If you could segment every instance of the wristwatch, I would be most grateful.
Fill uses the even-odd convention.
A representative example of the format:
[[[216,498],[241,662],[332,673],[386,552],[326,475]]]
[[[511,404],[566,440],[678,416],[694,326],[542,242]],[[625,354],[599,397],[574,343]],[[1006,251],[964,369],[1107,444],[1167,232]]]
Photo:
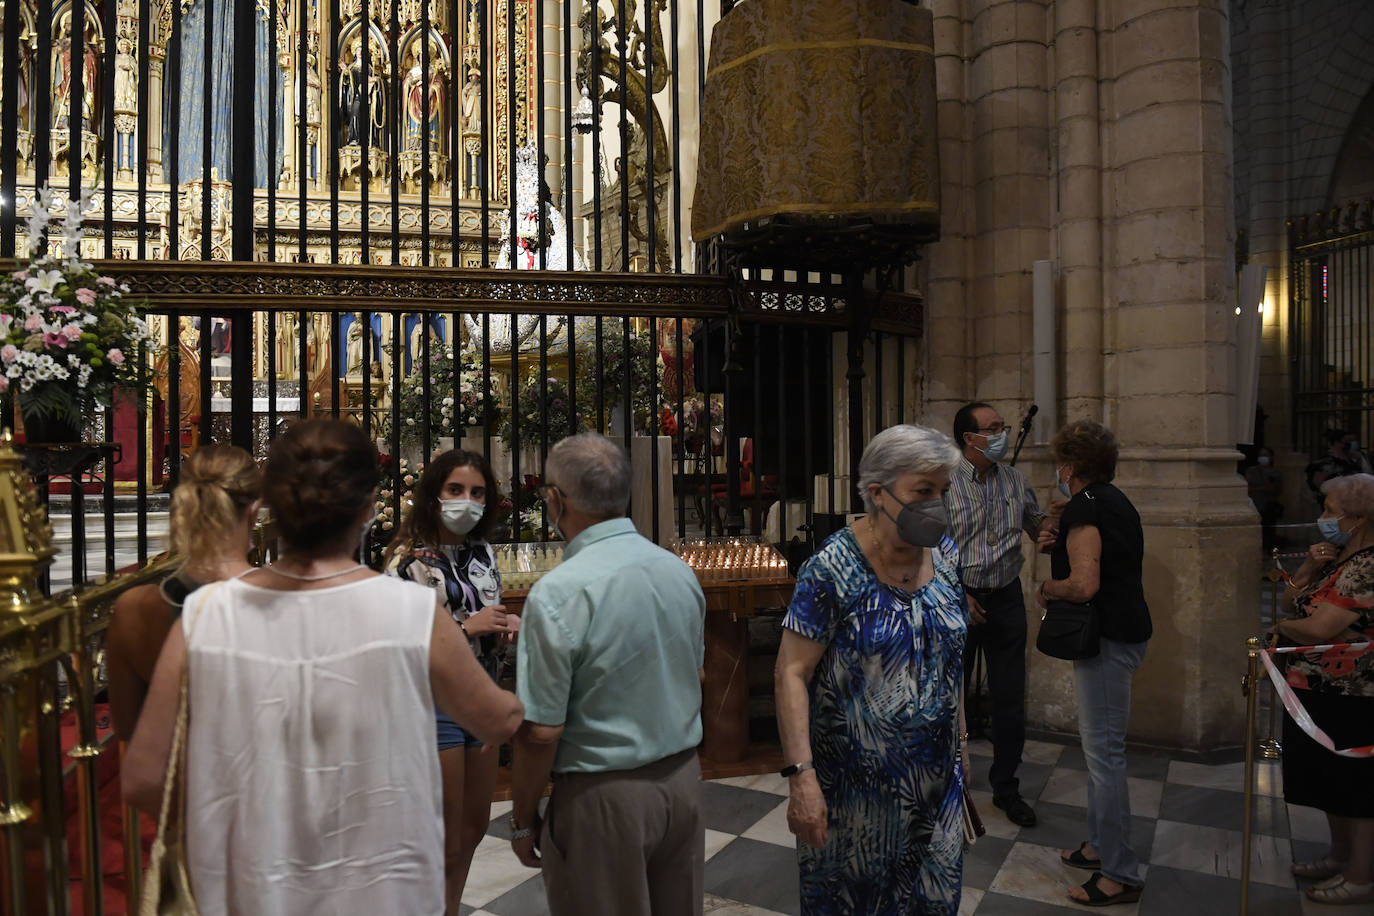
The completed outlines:
[[[539,827],[539,819],[537,815],[528,827],[520,827],[513,812],[510,815],[511,839],[512,841],[524,839],[535,834]]]
[[[804,771],[814,769],[814,763],[810,761],[800,763],[792,764],[785,767],[781,770],[779,775],[783,777],[788,777],[799,774]]]

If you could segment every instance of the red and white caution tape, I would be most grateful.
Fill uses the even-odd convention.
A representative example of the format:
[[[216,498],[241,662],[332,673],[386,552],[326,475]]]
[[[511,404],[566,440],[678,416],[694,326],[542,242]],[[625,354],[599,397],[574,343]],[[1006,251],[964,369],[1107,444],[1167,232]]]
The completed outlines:
[[[1374,758],[1374,746],[1340,749],[1336,748],[1333,741],[1313,720],[1283,676],[1272,661],[1271,654],[1298,651],[1308,652],[1350,647],[1369,648],[1369,642],[1306,647],[1288,647],[1263,651],[1260,655],[1275,689],[1285,708],[1298,726],[1314,741],[1327,750],[1339,756],[1359,759]]]
[[[1352,648],[1367,650],[1374,646],[1372,642],[1358,642],[1354,643],[1341,643],[1307,646],[1274,647],[1264,650],[1269,654],[1279,654],[1321,652],[1336,649],[1346,650]]]

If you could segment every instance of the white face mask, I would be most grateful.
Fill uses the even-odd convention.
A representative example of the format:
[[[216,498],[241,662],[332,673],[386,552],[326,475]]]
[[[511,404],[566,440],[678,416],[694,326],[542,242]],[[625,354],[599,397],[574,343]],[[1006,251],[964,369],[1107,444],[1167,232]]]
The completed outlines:
[[[1259,465],[1263,467],[1267,467],[1271,465],[1272,460],[1269,456],[1265,455],[1260,455],[1257,460]]]
[[[465,498],[439,500],[440,519],[445,528],[456,535],[465,535],[473,529],[483,516],[485,509],[484,503]]]

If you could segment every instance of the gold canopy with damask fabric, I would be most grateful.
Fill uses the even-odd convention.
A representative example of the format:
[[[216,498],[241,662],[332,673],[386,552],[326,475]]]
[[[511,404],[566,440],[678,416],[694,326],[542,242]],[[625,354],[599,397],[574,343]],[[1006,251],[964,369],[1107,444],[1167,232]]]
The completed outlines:
[[[698,241],[764,224],[777,216],[822,223],[839,217],[928,228],[932,238],[938,231],[939,185],[932,13],[902,0],[815,3],[808,0],[743,0],[714,27],[701,119],[698,177],[692,216],[692,237]]]

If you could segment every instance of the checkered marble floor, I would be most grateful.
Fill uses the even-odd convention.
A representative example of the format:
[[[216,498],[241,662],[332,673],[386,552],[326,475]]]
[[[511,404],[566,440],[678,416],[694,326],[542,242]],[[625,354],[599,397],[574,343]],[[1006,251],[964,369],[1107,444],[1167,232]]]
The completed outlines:
[[[1128,762],[1136,850],[1148,865],[1145,891],[1139,904],[1110,908],[1116,916],[1238,913],[1241,869],[1244,763],[1207,766],[1144,753],[1131,753]],[[992,804],[986,788],[992,748],[986,741],[971,742],[974,797],[989,831],[965,857],[962,915],[1016,916],[1085,910],[1065,899],[1068,886],[1085,880],[1088,873],[1063,867],[1057,860],[1058,849],[1075,847],[1085,838],[1086,770],[1080,747],[1028,741],[1020,774],[1022,793],[1036,809],[1040,823],[1031,829],[1014,826]],[[705,910],[714,916],[769,916],[799,913],[794,839],[785,826],[786,780],[771,774],[713,780],[703,784],[706,822]],[[1325,818],[1315,810],[1287,806],[1282,800],[1279,766],[1272,762],[1258,764],[1250,912],[1270,916],[1313,914],[1331,910],[1307,901],[1289,872],[1290,861],[1321,856],[1327,839]],[[547,913],[539,874],[520,865],[509,851],[506,817],[509,802],[494,804],[492,826],[477,852],[464,896],[464,912],[480,916],[537,916]]]

